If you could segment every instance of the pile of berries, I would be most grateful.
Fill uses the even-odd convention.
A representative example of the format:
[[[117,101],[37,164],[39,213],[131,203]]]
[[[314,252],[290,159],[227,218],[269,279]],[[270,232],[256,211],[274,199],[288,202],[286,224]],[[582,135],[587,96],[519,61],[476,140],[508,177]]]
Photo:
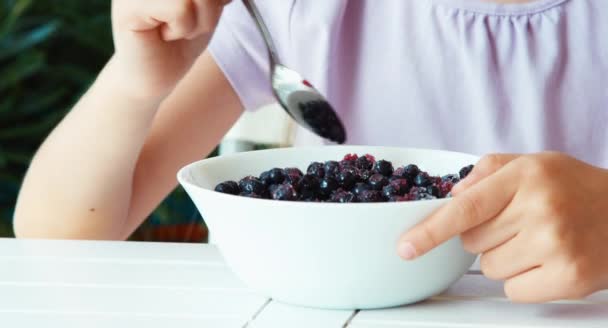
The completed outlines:
[[[450,197],[451,188],[472,171],[473,165],[466,166],[460,170],[459,174],[450,174],[442,177],[430,175],[413,164],[395,168],[390,161],[382,160],[377,160],[371,155],[359,156],[355,154],[348,154],[340,161],[313,162],[309,165],[305,175],[299,168],[275,168],[264,172],[258,177],[248,176],[238,181],[225,181],[216,186],[215,191],[230,194],[254,198],[290,201],[325,202],[347,203],[360,202],[395,202],[436,199]]]

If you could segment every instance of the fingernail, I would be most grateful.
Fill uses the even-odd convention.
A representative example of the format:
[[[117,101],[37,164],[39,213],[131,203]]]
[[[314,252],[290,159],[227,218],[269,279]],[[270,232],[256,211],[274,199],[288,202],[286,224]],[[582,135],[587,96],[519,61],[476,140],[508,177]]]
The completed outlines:
[[[406,260],[411,260],[415,258],[416,256],[416,251],[412,243],[408,242],[402,242],[398,247],[398,252],[399,256]]]

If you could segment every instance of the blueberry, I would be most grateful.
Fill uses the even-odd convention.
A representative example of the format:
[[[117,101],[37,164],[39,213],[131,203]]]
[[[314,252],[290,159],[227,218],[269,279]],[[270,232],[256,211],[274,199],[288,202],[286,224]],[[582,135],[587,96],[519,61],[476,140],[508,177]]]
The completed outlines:
[[[283,184],[277,185],[273,190],[271,194],[272,199],[279,200],[283,200],[290,201],[297,200],[298,196],[296,191],[295,190],[292,185],[285,183]]]
[[[389,184],[389,182],[387,178],[381,174],[375,173],[377,174],[374,174],[369,178],[368,183],[371,187],[374,190],[378,190],[376,191],[382,190],[383,187]]]
[[[473,170],[474,166],[475,165],[468,165],[470,166],[463,167],[459,172],[460,179],[463,179],[467,177],[469,173]]]
[[[322,178],[326,175],[325,174],[324,164],[319,162],[312,162],[307,169],[307,174],[309,174],[317,177],[318,178]]]
[[[288,183],[291,184],[298,193],[301,189],[300,183],[303,176],[302,172],[299,169],[295,168],[287,168],[283,170],[283,173],[285,177],[284,183]]]
[[[300,179],[299,183],[301,190],[315,191],[318,190],[320,181],[319,180],[316,176],[310,174],[306,174]]]
[[[296,168],[285,168],[283,171],[284,174],[287,179],[291,179],[300,178],[303,176],[303,172],[300,169]]]
[[[322,197],[327,198],[331,195],[331,193],[338,189],[339,185],[337,181],[333,178],[329,177],[322,179],[319,186],[319,193]]]
[[[342,190],[338,190],[338,191],[333,193],[330,198],[330,202],[343,203],[350,203],[355,202],[356,198],[356,196],[351,192]]]
[[[374,170],[375,173],[378,173],[388,177],[392,175],[394,170],[391,162],[384,160],[380,160],[375,163],[373,171]]]
[[[398,186],[391,184],[384,186],[381,193],[385,196],[383,197],[389,198],[392,196],[398,195],[400,193],[400,189]]]
[[[415,176],[414,180],[414,184],[417,186],[427,186],[433,183],[430,176],[425,172],[420,172],[419,174]]]
[[[371,170],[373,167],[374,163],[367,158],[369,157],[363,156],[356,159],[356,167],[362,170]]]
[[[413,164],[410,164],[404,167],[405,174],[409,177],[412,178],[416,177],[420,172],[421,172],[418,166]]]
[[[430,185],[426,187],[426,192],[429,194],[439,198],[440,196],[440,189],[435,185]]]
[[[367,190],[371,190],[371,188],[367,183],[359,182],[360,183],[356,183],[352,190],[355,195],[360,195],[362,192]]]
[[[229,194],[233,195],[237,195],[241,192],[240,191],[238,184],[234,181],[226,181],[216,185],[216,186],[214,190],[217,192]]]
[[[261,173],[259,177],[259,180],[263,182],[266,186],[270,186],[272,184],[272,180],[270,177],[270,171],[265,171]]]
[[[278,184],[282,183],[285,179],[285,176],[282,169],[276,168],[274,168],[269,171],[268,176],[269,180],[271,184]]]
[[[454,184],[458,183],[460,180],[460,179],[459,175],[455,174],[447,174],[449,175],[445,175],[441,178],[442,180],[442,182],[444,182],[448,181]]]
[[[356,172],[354,168],[346,167],[347,168],[342,168],[339,172],[336,177],[338,182],[342,187],[346,189],[350,189],[354,186],[357,181],[357,177]]]
[[[339,162],[335,161],[327,161],[324,166],[325,174],[326,177],[336,177],[340,168],[340,166]]]
[[[367,182],[374,173],[373,171],[369,170],[359,170],[358,173],[358,180],[363,182]]]
[[[239,181],[239,186],[242,192],[249,194],[253,194],[262,195],[265,191],[265,186],[263,182],[259,179],[255,177],[251,176],[247,176]]]
[[[355,160],[343,160],[339,162],[341,168],[350,167],[356,168],[356,164]]]
[[[384,199],[380,191],[374,190],[365,190],[360,193],[357,198],[360,202],[380,202],[384,201]]]

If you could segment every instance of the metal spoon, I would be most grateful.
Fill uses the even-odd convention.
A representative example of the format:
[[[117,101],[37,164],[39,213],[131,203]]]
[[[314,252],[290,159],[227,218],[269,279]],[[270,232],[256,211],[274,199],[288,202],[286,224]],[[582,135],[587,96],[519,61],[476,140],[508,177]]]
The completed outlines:
[[[307,81],[298,73],[281,64],[271,36],[256,5],[253,0],[243,0],[244,4],[253,18],[266,43],[269,55],[271,70],[271,79],[273,91],[278,101],[285,110],[297,123],[310,130],[319,136],[325,138],[340,144],[344,143],[346,139],[346,133],[342,123],[328,101]]]

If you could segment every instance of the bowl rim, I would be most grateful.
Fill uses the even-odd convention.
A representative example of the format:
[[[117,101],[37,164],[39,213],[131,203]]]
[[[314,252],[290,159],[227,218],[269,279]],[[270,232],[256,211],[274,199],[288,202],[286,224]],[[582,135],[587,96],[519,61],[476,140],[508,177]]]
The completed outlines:
[[[281,201],[269,199],[259,199],[221,193],[215,191],[211,189],[205,188],[189,181],[194,180],[191,175],[187,179],[186,174],[189,173],[196,167],[219,161],[223,161],[246,156],[251,153],[263,153],[293,151],[300,151],[315,150],[333,148],[368,148],[381,149],[387,151],[416,151],[439,152],[447,154],[462,155],[471,156],[476,163],[480,157],[474,154],[438,149],[383,146],[355,145],[329,145],[321,146],[285,147],[234,153],[199,160],[188,164],[179,169],[177,173],[177,180],[181,186],[193,188],[204,193],[211,193],[216,197],[224,198],[228,201],[237,199],[240,201],[279,206],[316,207],[321,207],[346,206],[342,203],[324,202]],[[371,208],[391,206],[397,206],[408,207],[437,205],[444,204],[450,201],[449,197],[444,199],[420,200],[415,201],[393,202],[357,203],[347,203],[349,207],[367,207]]]

